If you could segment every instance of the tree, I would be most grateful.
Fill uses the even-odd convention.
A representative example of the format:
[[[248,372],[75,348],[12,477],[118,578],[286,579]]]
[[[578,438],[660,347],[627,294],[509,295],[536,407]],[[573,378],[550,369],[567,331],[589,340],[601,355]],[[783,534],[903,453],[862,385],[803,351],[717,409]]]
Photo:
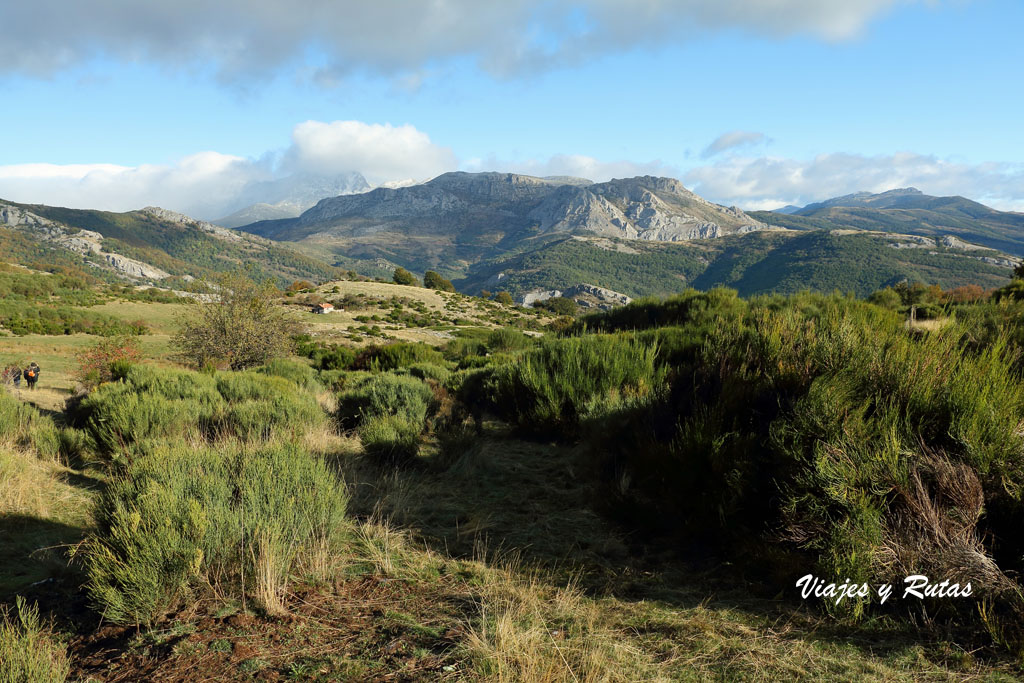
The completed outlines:
[[[534,302],[533,307],[547,310],[559,316],[574,316],[578,313],[579,307],[577,303],[572,299],[564,297],[553,297],[545,300]]]
[[[483,299],[490,299],[492,295],[492,294],[489,290],[483,289],[481,291],[480,289],[479,297]]]
[[[241,273],[221,275],[214,289],[217,293],[216,300],[189,306],[179,319],[180,329],[171,342],[179,351],[179,357],[187,363],[200,368],[210,365],[226,365],[235,371],[264,364],[270,360],[290,354],[293,346],[292,337],[301,332],[301,323],[284,307],[275,302],[276,289],[272,283],[257,284]]]
[[[495,296],[495,301],[500,304],[509,306],[514,305],[514,301],[511,295],[506,291],[499,291]]]
[[[435,271],[429,270],[425,272],[423,282],[426,288],[448,292],[456,292],[454,285]]]
[[[902,304],[902,299],[899,292],[891,287],[888,287],[874,292],[867,298],[870,303],[892,310],[898,309]]]
[[[412,286],[418,286],[418,282],[414,275],[403,267],[397,267],[394,272],[393,276],[393,280],[396,284]]]

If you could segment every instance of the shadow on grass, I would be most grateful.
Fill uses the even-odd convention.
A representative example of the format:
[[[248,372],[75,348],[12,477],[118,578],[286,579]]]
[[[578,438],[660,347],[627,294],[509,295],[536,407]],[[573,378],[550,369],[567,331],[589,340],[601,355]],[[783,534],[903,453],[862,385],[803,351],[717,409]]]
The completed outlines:
[[[74,471],[69,470],[60,472],[57,476],[59,480],[80,489],[91,492],[101,492],[104,486],[105,482],[101,477],[92,475],[85,471]]]
[[[12,598],[15,593],[44,590],[48,584],[77,582],[78,576],[77,570],[69,565],[67,554],[68,546],[80,540],[86,532],[83,528],[25,515],[13,514],[0,517],[0,601]]]
[[[922,625],[919,612],[901,620],[884,617],[852,625],[833,620],[796,597],[795,578],[758,574],[758,568],[742,569],[700,546],[682,546],[677,539],[661,539],[633,533],[597,511],[603,494],[580,451],[563,446],[519,440],[503,429],[489,423],[486,433],[453,456],[430,450],[406,467],[381,466],[362,456],[342,456],[338,462],[353,493],[350,508],[357,516],[382,518],[411,531],[420,542],[446,556],[519,566],[525,574],[541,567],[548,583],[563,585],[571,581],[594,599],[615,597],[648,615],[632,630],[689,628],[663,621],[665,613],[699,615],[711,609],[722,624],[734,623],[771,633],[773,638],[820,642],[839,648],[852,648],[866,655],[898,659],[923,645],[948,647],[950,641],[974,645],[987,639],[976,630]]]

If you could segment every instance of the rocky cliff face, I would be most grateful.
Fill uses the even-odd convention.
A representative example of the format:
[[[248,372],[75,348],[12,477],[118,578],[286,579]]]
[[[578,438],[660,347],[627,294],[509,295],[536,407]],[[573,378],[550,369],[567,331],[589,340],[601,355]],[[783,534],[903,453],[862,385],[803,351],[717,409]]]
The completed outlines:
[[[714,238],[724,235],[762,229],[767,227],[734,207],[728,208],[709,202],[688,190],[675,179],[646,176],[624,180],[615,180],[586,187],[564,187],[550,196],[531,213],[531,217],[539,220],[541,232],[591,233],[611,237],[660,241],[679,241]]]
[[[88,230],[71,228],[60,223],[37,215],[19,207],[0,204],[0,225],[6,225],[27,233],[40,240],[52,243],[63,248],[86,257],[92,263],[100,267],[104,267],[134,279],[159,280],[170,276],[165,271],[140,261],[112,252],[104,251],[102,244],[104,237],[99,233]]]
[[[710,238],[762,229],[766,226],[738,209],[713,204],[691,192],[675,179],[648,176],[598,183],[576,178],[542,178],[506,173],[459,173],[447,173],[421,185],[395,189],[379,188],[367,193],[325,199],[293,221],[270,221],[242,228],[271,237],[300,240],[314,234],[320,239],[330,235],[345,238],[393,232],[408,235],[456,235],[462,238],[499,230],[503,237],[530,237],[546,234],[592,234],[629,239],[672,241]]]
[[[141,209],[140,213],[148,214],[158,219],[181,224],[185,226],[199,229],[212,234],[227,241],[238,242],[243,241],[243,237],[237,233],[218,225],[208,222],[195,219],[186,215],[159,207],[151,206]]]
[[[532,307],[534,303],[557,297],[564,297],[574,300],[581,308],[586,309],[594,308],[604,310],[628,304],[632,301],[631,297],[612,290],[588,284],[578,284],[563,290],[535,290],[527,293],[520,297],[520,303],[525,306]]]

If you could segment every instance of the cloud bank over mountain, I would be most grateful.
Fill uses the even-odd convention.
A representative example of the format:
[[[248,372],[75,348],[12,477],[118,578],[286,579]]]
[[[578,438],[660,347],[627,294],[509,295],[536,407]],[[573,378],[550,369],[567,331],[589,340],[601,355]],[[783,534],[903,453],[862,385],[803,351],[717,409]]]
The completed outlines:
[[[707,146],[714,154],[687,168],[657,160],[601,159],[583,154],[560,153],[545,159],[462,158],[411,124],[396,125],[347,121],[305,121],[293,127],[290,145],[285,150],[272,150],[254,159],[207,151],[186,156],[174,164],[127,166],[108,164],[24,164],[0,166],[0,198],[21,202],[123,211],[154,204],[203,218],[214,219],[260,201],[277,201],[301,183],[317,185],[317,179],[333,179],[353,173],[362,174],[371,185],[426,180],[451,170],[515,172],[534,176],[577,176],[598,182],[641,175],[676,177],[708,200],[749,209],[772,209],[788,204],[801,205],[859,191],[879,192],[911,185],[933,195],[962,195],[1004,210],[1024,210],[1024,165],[1011,163],[970,163],[908,152],[877,156],[842,153],[824,154],[808,159],[743,154],[765,139],[764,134],[739,131],[723,134]]]
[[[0,6],[0,26],[4,26],[4,40],[0,42],[0,71],[42,76],[100,57],[134,62],[147,61],[178,67],[212,66],[223,81],[238,81],[293,68],[312,51],[322,55],[322,70],[336,75],[359,69],[380,73],[408,73],[451,58],[471,58],[492,75],[503,77],[571,65],[596,56],[670,44],[710,30],[735,30],[775,37],[809,35],[832,42],[857,36],[869,21],[899,4],[918,4],[926,0],[637,0],[627,3],[616,0],[508,0],[499,3],[474,0],[399,0],[379,3],[306,0],[298,5],[269,0],[224,0],[213,4],[196,0],[105,0],[99,4],[69,0],[37,0],[33,2],[7,2]]]
[[[267,195],[275,194],[274,184],[294,184],[293,178],[330,178],[357,172],[373,184],[409,178],[424,180],[457,167],[456,157],[449,148],[433,143],[427,135],[410,125],[370,124],[357,121],[303,122],[294,127],[290,146],[286,150],[270,151],[255,160],[208,151],[190,155],[171,165],[122,166],[109,164],[25,164],[0,166],[0,197],[13,201],[123,211],[154,204],[206,219],[220,217],[262,199],[252,197],[254,188]]]
[[[961,195],[1003,210],[1024,210],[1024,164],[991,162],[969,163],[943,159],[933,156],[905,152],[889,155],[872,156],[844,153],[823,154],[810,159],[799,159],[772,157],[729,157],[715,163],[690,169],[681,179],[701,195],[726,204],[736,204],[749,209],[772,209],[788,204],[800,205],[861,191],[880,192],[903,187],[917,187],[927,194],[939,196]]]

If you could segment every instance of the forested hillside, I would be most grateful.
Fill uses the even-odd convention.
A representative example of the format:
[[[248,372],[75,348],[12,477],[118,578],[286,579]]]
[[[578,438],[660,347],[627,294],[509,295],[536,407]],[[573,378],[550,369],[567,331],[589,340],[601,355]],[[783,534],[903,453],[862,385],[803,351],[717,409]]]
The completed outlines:
[[[593,284],[632,296],[669,295],[690,287],[709,289],[716,286],[731,286],[744,295],[772,292],[793,293],[804,290],[853,292],[860,297],[903,280],[939,285],[947,289],[972,284],[991,289],[1006,281],[1014,262],[1003,254],[986,250],[951,249],[937,244],[905,246],[904,241],[882,234],[817,231],[764,231],[710,240],[653,244],[619,241],[570,238],[513,257],[488,262],[475,269],[469,277],[454,282],[462,291],[507,290],[518,296],[535,289],[562,289],[577,283]]]

